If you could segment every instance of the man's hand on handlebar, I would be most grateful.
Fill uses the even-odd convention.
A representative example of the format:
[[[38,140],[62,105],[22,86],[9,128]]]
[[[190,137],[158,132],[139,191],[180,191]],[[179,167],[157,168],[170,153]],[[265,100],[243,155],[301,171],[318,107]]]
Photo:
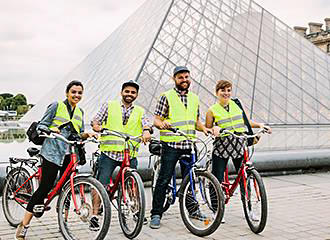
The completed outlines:
[[[260,128],[264,129],[266,133],[271,134],[272,133],[272,129],[268,126],[267,126],[262,123],[260,124]]]
[[[151,135],[150,131],[143,131],[142,137],[141,138],[143,143],[145,144],[150,141],[151,137]]]
[[[93,138],[97,139],[98,138],[98,134],[96,133],[82,133],[81,137],[82,139]]]

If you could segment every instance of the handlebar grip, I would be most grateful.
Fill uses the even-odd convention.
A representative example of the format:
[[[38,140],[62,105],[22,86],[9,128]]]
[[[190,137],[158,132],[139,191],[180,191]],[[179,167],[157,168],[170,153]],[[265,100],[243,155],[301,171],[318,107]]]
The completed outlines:
[[[41,130],[39,131],[48,135],[49,135],[53,132],[49,129],[38,129]]]
[[[167,130],[171,131],[175,133],[177,133],[178,129],[179,128],[168,128]]]
[[[101,128],[100,133],[102,133],[109,130],[110,129],[105,128]]]

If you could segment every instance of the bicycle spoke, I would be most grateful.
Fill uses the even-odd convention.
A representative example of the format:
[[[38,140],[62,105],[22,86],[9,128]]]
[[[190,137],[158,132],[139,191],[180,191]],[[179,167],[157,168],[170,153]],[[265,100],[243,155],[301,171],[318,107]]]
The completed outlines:
[[[246,182],[246,193],[241,195],[244,197],[242,198],[243,202],[244,213],[249,226],[253,232],[257,233],[261,232],[264,228],[266,224],[267,216],[267,201],[266,192],[260,176],[256,170],[251,170],[247,177]]]
[[[142,180],[136,172],[127,172],[125,175],[124,186],[123,188],[125,192],[123,195],[122,189],[119,193],[119,217],[120,225],[125,235],[129,238],[133,238],[137,236],[140,232],[143,224],[145,207],[145,199],[143,185]]]
[[[216,179],[213,176],[206,172],[196,172],[196,179],[191,182],[188,175],[182,184],[182,193],[180,196],[180,210],[182,218],[185,224],[189,230],[193,233],[198,236],[205,236],[210,234],[215,231],[220,224],[223,214],[224,204],[223,200],[223,196],[220,192],[220,186]],[[195,194],[192,194],[193,189]]]
[[[59,222],[62,233],[67,239],[99,239],[100,235],[103,235],[108,229],[104,230],[105,226],[109,224],[105,214],[103,211],[111,206],[106,206],[104,201],[106,196],[108,195],[102,196],[99,189],[95,188],[93,182],[86,181],[82,181],[74,184],[74,189],[73,194],[70,187],[68,187],[59,200]],[[76,200],[76,207],[73,199],[74,197]]]
[[[25,208],[31,197],[34,190],[33,185],[31,180],[27,181],[29,174],[23,169],[16,169],[8,174],[7,179],[4,186],[3,193],[3,198],[2,203],[4,214],[9,223],[13,226],[17,226],[20,222],[23,217],[25,212]]]

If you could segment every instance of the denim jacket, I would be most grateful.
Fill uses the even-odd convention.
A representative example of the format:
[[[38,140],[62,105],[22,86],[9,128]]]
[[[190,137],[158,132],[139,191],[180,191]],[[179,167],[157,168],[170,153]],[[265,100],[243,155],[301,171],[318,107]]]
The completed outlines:
[[[61,140],[55,139],[46,138],[41,148],[40,155],[41,155],[47,160],[59,166],[62,166],[64,159],[65,155],[70,154],[70,152],[69,145]],[[55,118],[58,102],[53,102],[55,103],[50,104],[47,109],[40,122],[38,126],[38,129],[47,129],[51,126],[54,116]],[[66,138],[70,137],[71,132],[64,128],[61,130],[61,134]],[[70,110],[71,113],[72,109],[70,105],[66,99],[65,101],[63,101]],[[80,130],[80,134],[84,132],[84,120],[82,120],[82,126]],[[84,115],[83,111],[82,112]]]

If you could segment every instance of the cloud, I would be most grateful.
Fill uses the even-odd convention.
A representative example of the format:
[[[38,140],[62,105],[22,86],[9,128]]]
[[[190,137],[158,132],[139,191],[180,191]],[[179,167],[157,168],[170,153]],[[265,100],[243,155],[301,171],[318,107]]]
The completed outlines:
[[[19,1],[0,1],[0,65],[1,69],[0,76],[1,92],[7,91],[15,93],[22,92],[27,95],[28,101],[35,102],[41,97],[36,94],[39,91],[46,93],[60,80],[77,65],[95,48],[115,30],[144,0],[125,0],[119,1],[100,0],[96,1],[90,0],[62,0],[52,1],[36,0],[32,1],[28,0],[21,0]]]

